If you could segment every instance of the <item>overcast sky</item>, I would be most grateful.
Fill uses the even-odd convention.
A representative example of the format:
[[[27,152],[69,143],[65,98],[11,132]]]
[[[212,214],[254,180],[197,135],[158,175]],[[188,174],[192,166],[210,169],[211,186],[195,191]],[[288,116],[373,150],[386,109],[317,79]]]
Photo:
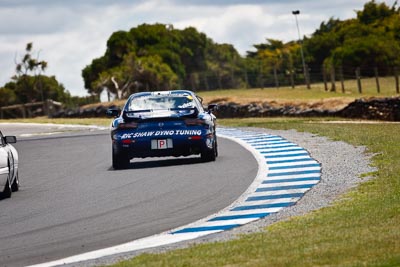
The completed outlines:
[[[19,61],[28,42],[33,42],[34,54],[39,55],[39,59],[47,61],[49,65],[45,74],[54,75],[72,95],[86,95],[81,74],[82,69],[94,59],[104,54],[109,36],[117,30],[127,30],[143,23],[156,23],[173,24],[175,28],[182,29],[192,25],[218,43],[231,43],[243,56],[255,44],[264,42],[267,37],[287,41],[298,39],[295,19],[291,12],[296,9],[302,11],[298,17],[301,35],[311,35],[322,21],[326,21],[331,17],[343,19],[356,17],[355,11],[362,9],[367,0],[337,0],[333,1],[317,0],[247,0],[135,0],[0,0],[0,86],[4,85],[14,73],[15,59]],[[391,6],[395,0],[380,1],[376,2],[384,2]]]

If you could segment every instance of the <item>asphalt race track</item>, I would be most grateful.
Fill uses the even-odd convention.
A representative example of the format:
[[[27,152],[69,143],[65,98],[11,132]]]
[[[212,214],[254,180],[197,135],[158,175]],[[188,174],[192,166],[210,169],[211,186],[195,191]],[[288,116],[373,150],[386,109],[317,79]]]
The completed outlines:
[[[13,194],[11,199],[0,200],[0,266],[20,266],[36,264],[119,244],[166,231],[198,220],[225,208],[237,199],[253,181],[258,169],[257,163],[249,152],[236,143],[219,138],[219,156],[216,162],[201,163],[199,157],[181,158],[158,158],[134,159],[129,169],[116,171],[111,168],[111,147],[109,133],[105,131],[85,132],[19,139],[15,147],[19,150],[21,190]]]

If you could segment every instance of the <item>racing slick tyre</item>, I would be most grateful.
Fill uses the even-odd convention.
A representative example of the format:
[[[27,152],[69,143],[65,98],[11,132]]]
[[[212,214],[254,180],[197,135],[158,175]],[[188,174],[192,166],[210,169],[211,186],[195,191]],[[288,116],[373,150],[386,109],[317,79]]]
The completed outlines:
[[[20,186],[18,173],[17,171],[16,177],[11,186],[11,188],[12,192],[16,192],[19,191],[19,186]]]
[[[12,190],[9,182],[8,180],[6,184],[3,192],[0,192],[0,199],[3,199],[10,198],[12,194]]]
[[[112,153],[112,166],[115,170],[120,169],[128,168],[130,160],[124,153],[118,152],[113,146]]]
[[[216,149],[215,154],[217,158],[218,156],[218,146],[217,137],[215,137],[215,151]]]
[[[216,139],[213,143],[213,148],[210,150],[205,150],[201,152],[201,158],[203,162],[206,162],[215,161],[218,154],[217,148],[217,144]]]

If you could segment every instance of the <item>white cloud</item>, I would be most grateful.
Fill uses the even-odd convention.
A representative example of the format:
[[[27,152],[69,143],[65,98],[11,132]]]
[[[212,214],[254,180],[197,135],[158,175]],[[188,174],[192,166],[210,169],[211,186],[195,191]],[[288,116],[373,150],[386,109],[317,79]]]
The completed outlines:
[[[47,0],[0,0],[0,70],[0,86],[11,79],[15,69],[14,58],[16,54],[23,55],[26,43],[33,42],[35,51],[40,51],[40,59],[48,61],[49,65],[46,75],[54,75],[74,95],[85,95],[81,73],[82,69],[94,59],[104,54],[107,40],[112,33],[118,30],[127,30],[143,23],[171,23],[176,28],[182,29],[192,25],[218,43],[231,43],[243,54],[255,44],[264,42],[267,37],[287,41],[297,39],[297,31],[294,18],[290,11],[297,9],[302,11],[298,17],[302,34],[309,35],[324,21],[332,17],[343,19],[356,16],[354,10],[361,10],[366,0],[306,1],[238,0],[215,0],[211,1],[187,0],[150,0],[144,1],[120,0],[116,1],[98,0],[79,1]],[[389,6],[395,1],[386,1]]]

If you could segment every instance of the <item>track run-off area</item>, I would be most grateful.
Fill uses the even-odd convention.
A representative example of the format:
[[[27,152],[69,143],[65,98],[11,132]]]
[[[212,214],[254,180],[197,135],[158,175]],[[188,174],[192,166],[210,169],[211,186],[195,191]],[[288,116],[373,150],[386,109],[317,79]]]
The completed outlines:
[[[278,135],[228,128],[219,128],[219,156],[216,162],[202,163],[198,157],[134,159],[127,170],[113,171],[110,165],[111,148],[108,131],[104,130],[64,132],[53,135],[25,135],[16,145],[21,157],[20,173],[22,188],[10,200],[0,201],[0,237],[2,241],[0,245],[0,262],[5,266],[53,266],[75,263],[127,252],[174,243],[228,230],[268,216],[294,204],[321,179],[321,165],[302,147]]]

